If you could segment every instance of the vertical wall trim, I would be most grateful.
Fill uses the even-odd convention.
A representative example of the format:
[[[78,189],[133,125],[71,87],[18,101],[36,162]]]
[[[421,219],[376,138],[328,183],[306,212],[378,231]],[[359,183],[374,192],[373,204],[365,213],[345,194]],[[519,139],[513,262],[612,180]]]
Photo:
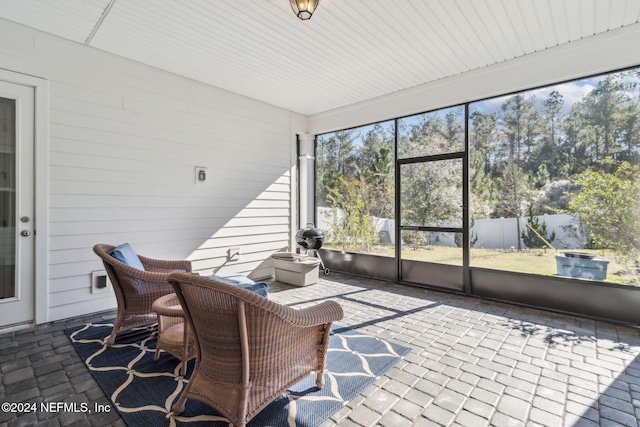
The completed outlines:
[[[395,189],[394,202],[395,230],[394,228],[395,238],[395,249],[396,271],[395,277],[398,282],[402,281],[402,264],[401,255],[402,253],[401,248],[402,236],[400,228],[401,222],[401,205],[400,201],[401,189],[400,164],[398,158],[398,126],[399,120],[397,117],[394,121],[394,160],[395,164],[394,173]]]
[[[299,183],[299,207],[300,205],[298,221],[301,229],[308,223],[314,222],[315,202],[314,192],[315,186],[315,135],[307,134],[298,134],[298,143]]]
[[[469,153],[470,145],[470,134],[469,103],[464,104],[465,124],[464,148],[463,165],[463,181],[462,185],[463,191],[463,208],[462,212],[463,242],[463,289],[466,295],[471,295],[470,272],[470,248],[471,244],[470,215],[470,178],[469,174],[470,152]]]
[[[295,150],[296,184],[293,190],[295,190],[296,208],[296,213],[294,221],[292,221],[293,227],[291,231],[291,248],[295,248],[295,242],[294,233],[296,229],[300,229],[301,211],[301,173],[300,144],[300,140],[297,134],[296,136],[295,145]]]

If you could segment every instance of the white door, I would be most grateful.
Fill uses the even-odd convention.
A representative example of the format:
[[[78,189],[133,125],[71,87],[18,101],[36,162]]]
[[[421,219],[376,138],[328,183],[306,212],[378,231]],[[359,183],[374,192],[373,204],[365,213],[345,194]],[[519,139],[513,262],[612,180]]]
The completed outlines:
[[[34,88],[0,81],[0,327],[34,321],[34,136]]]

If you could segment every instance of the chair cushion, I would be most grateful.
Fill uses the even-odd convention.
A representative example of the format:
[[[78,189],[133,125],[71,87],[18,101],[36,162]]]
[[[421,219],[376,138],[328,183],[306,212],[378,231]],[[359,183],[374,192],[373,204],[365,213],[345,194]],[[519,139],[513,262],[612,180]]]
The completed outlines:
[[[256,283],[255,281],[244,275],[237,273],[232,274],[214,275],[208,276],[210,279],[233,285],[252,285]]]
[[[145,270],[144,266],[135,252],[129,243],[125,243],[118,246],[108,253],[116,259],[134,268],[141,270]]]
[[[217,275],[205,276],[210,279],[235,286],[254,292],[263,297],[268,298],[268,284],[263,282],[256,283],[251,279],[247,277],[240,274],[233,274],[221,276]]]

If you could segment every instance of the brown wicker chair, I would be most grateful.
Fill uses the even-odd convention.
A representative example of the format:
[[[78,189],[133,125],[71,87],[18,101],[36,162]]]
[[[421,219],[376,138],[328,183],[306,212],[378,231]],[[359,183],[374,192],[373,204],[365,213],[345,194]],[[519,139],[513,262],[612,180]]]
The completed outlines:
[[[131,267],[108,254],[115,246],[104,244],[96,244],[92,250],[102,259],[107,273],[113,286],[117,301],[117,313],[112,333],[107,341],[107,345],[112,346],[117,334],[139,326],[155,323],[158,315],[152,310],[152,304],[157,298],[174,292],[173,288],[168,282],[169,273],[177,271],[191,272],[191,263],[187,260],[159,260],[138,256],[144,267],[144,271]]]
[[[187,386],[173,407],[174,414],[180,414],[184,409],[187,398],[193,398],[206,403],[217,410],[233,424],[239,427],[243,426],[271,402],[292,385],[311,374],[316,373],[316,386],[322,387],[331,322],[342,319],[343,312],[339,303],[326,301],[311,307],[297,310],[262,297],[250,291],[202,277],[181,273],[172,273],[169,278],[175,289],[196,340],[196,365]]]

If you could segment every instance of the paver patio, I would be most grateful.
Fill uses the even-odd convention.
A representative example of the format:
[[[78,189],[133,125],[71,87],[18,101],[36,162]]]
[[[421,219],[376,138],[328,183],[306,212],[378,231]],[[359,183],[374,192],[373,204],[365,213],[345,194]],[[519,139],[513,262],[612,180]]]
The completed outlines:
[[[638,426],[640,415],[640,335],[637,328],[402,285],[332,273],[313,286],[296,287],[274,282],[270,286],[270,299],[300,308],[331,297],[342,305],[346,314],[341,324],[411,347],[409,355],[321,426],[493,426]],[[93,320],[114,317],[113,311],[0,334],[0,402],[80,402],[110,404],[74,350],[64,332],[65,327]],[[20,414],[0,412],[0,426],[37,425],[124,426],[116,411],[99,414],[41,412]]]

